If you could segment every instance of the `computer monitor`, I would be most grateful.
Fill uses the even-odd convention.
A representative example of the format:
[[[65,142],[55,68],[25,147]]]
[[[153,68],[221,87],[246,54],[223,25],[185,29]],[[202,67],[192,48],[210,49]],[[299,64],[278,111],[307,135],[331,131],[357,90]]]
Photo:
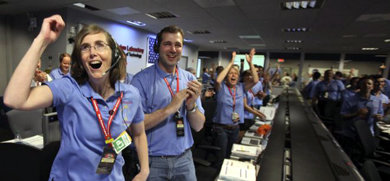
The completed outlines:
[[[244,63],[244,69],[242,70],[246,70],[250,69],[249,65],[246,60],[245,54],[237,54],[234,61],[234,64],[236,64],[240,66],[241,66],[241,63],[240,63],[243,59]],[[264,67],[265,57],[264,55],[254,55],[252,60],[254,65],[259,65],[263,67]]]

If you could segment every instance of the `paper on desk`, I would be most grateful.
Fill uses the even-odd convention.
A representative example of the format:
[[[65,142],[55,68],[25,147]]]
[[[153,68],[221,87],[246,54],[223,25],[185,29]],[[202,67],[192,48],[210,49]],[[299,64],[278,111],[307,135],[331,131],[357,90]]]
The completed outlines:
[[[43,136],[39,135],[36,135],[31,137],[25,138],[20,140],[21,143],[24,144],[35,147],[39,149],[43,149],[44,144],[43,143]],[[15,139],[11,139],[13,140],[4,141],[3,143],[15,143],[18,141]]]
[[[225,180],[244,181],[255,181],[256,179],[256,170],[254,165],[248,162],[243,162],[229,159],[225,159],[221,168],[221,170],[219,176],[219,180]]]
[[[260,110],[258,110],[266,116],[266,120],[269,121],[273,120],[275,115],[276,109],[275,107],[271,106],[267,106],[263,107],[260,107]]]

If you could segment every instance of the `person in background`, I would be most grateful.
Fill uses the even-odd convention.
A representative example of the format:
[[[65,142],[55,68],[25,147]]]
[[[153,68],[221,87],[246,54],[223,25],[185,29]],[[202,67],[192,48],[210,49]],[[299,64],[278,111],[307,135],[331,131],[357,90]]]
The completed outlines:
[[[209,72],[207,68],[205,66],[203,69],[202,80],[202,84],[209,84],[211,80],[211,75],[207,72]]]
[[[17,67],[6,89],[4,96],[4,103],[13,108],[23,110],[30,110],[48,107],[52,105],[56,107],[61,127],[61,145],[52,166],[49,180],[116,180],[124,180],[122,169],[123,161],[121,154],[115,154],[119,151],[118,144],[122,145],[117,141],[113,141],[114,138],[129,139],[126,135],[126,129],[130,129],[133,134],[132,140],[136,145],[141,164],[141,171],[137,176],[137,180],[146,180],[149,173],[146,136],[144,131],[143,118],[144,118],[141,105],[141,99],[137,90],[130,85],[122,84],[117,81],[125,73],[124,64],[124,58],[120,56],[119,49],[109,33],[95,25],[84,26],[82,30],[76,36],[72,58],[75,62],[75,67],[72,71],[72,77],[66,75],[62,78],[31,89],[29,85],[39,58],[48,46],[57,39],[64,28],[65,24],[60,15],[54,15],[44,19],[39,33]]]
[[[219,74],[216,81],[215,88],[217,92],[217,107],[213,119],[214,126],[213,127],[214,133],[218,136],[214,143],[222,149],[222,153],[218,159],[218,162],[216,166],[221,166],[224,158],[228,158],[230,155],[233,143],[237,141],[239,132],[239,123],[244,123],[244,97],[245,92],[249,91],[259,80],[256,71],[252,62],[253,55],[255,54],[255,49],[251,49],[250,54],[246,55],[246,59],[250,66],[250,70],[253,77],[252,81],[245,84],[239,82],[239,70],[237,66],[234,66],[234,60],[237,52],[233,52],[231,60],[224,70]]]
[[[312,101],[314,106],[317,102],[317,100],[324,101],[330,100],[331,101],[341,101],[342,99],[342,95],[345,88],[344,83],[343,85],[341,81],[337,81],[333,79],[333,71],[331,70],[326,70],[324,74],[324,80],[320,81],[313,89],[311,93]]]
[[[34,73],[33,78],[31,81],[30,87],[32,87],[41,86],[43,82],[48,82],[52,81],[52,77],[45,72],[41,70],[41,59],[39,59]]]
[[[185,69],[187,71],[194,75],[196,78],[196,72],[194,68],[190,67],[189,67]]]
[[[263,88],[260,80],[254,86],[245,93],[244,104],[245,111],[244,112],[244,123],[240,125],[240,130],[248,130],[255,122],[255,116],[259,117],[261,121],[262,120],[264,121],[266,120],[266,116],[254,107],[254,100],[259,91],[262,91]],[[247,84],[251,84],[253,81],[253,77],[250,71],[246,70],[247,71],[244,71],[242,75],[244,86]]]
[[[63,77],[65,75],[70,75],[71,60],[71,56],[67,53],[62,53],[59,58],[60,65],[59,68],[57,68],[53,70],[50,72],[50,76],[54,79],[58,79]]]
[[[382,103],[380,99],[370,93],[374,88],[374,84],[372,80],[367,77],[362,77],[359,82],[359,89],[361,90],[354,95],[343,101],[340,113],[343,119],[344,124],[344,128],[341,133],[342,136],[340,140],[340,143],[347,154],[354,160],[354,154],[356,151],[355,143],[359,140],[356,130],[354,127],[354,122],[361,119],[365,120],[368,124],[372,134],[374,135],[374,130],[375,122],[383,119],[383,112]]]
[[[145,116],[144,120],[149,146],[150,174],[148,180],[165,180],[192,181],[196,180],[195,170],[192,155],[191,148],[194,142],[192,137],[191,130],[198,131],[202,129],[205,121],[204,110],[201,104],[200,96],[202,92],[202,84],[196,80],[195,76],[189,72],[182,69],[177,66],[179,60],[182,55],[184,34],[182,29],[176,26],[169,26],[162,29],[157,35],[157,42],[154,51],[159,54],[159,58],[156,64],[145,69],[135,75],[131,83],[139,89],[142,99],[142,105]]]
[[[354,96],[358,91],[359,93],[359,77],[351,77],[349,81],[349,85],[347,85],[347,87],[343,93],[343,99],[349,99],[347,98]]]
[[[383,77],[382,76],[378,74],[379,75],[372,75],[371,78],[374,82],[374,87],[372,91],[372,94],[381,100],[384,113],[387,113],[389,102],[390,104],[389,98],[382,92],[385,85],[385,81]]]
[[[317,72],[314,72],[312,76],[312,81],[309,82],[302,91],[303,95],[303,97],[307,99],[311,99],[312,98],[310,92],[311,94],[312,89],[320,82],[321,73]]]

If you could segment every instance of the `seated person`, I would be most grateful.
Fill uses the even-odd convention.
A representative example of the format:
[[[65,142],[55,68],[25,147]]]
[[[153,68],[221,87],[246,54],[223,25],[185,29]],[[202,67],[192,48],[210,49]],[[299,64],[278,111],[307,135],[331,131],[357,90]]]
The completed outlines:
[[[62,53],[59,58],[60,65],[59,68],[54,69],[50,72],[50,76],[54,79],[58,79],[63,77],[64,75],[68,75],[70,76],[71,57],[68,53],[67,53]]]

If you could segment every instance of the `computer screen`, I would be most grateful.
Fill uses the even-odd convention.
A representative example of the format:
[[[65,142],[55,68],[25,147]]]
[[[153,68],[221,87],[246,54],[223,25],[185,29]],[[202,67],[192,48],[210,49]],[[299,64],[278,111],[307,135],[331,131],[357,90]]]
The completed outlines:
[[[236,64],[240,66],[241,66],[241,60],[244,60],[244,69],[242,70],[246,70],[250,69],[249,65],[246,60],[245,55],[246,54],[237,54],[234,61],[234,64]],[[259,65],[264,67],[265,56],[263,55],[254,55],[253,60],[252,60],[254,65]]]

